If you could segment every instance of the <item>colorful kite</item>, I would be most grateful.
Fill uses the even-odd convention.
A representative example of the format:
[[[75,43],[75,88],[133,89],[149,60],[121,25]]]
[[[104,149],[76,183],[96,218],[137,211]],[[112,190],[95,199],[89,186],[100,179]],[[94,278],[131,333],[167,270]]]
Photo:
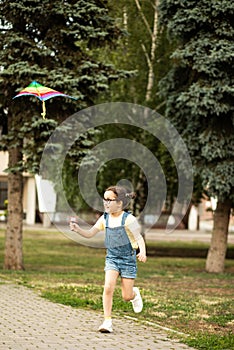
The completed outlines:
[[[42,101],[42,111],[44,111],[40,114],[42,115],[43,119],[45,119],[46,112],[45,101],[49,99],[57,96],[61,96],[71,98],[76,100],[78,99],[71,96],[65,94],[52,89],[44,86],[35,81],[33,81],[29,86],[22,90],[15,96],[14,95],[13,99],[17,97],[30,95],[34,96],[38,98]]]

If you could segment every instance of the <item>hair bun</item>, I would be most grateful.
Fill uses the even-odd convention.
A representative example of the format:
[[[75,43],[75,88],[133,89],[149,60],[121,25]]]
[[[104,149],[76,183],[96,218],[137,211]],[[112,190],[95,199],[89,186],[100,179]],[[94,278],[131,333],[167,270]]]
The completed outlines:
[[[132,199],[136,197],[136,194],[133,192],[129,192],[131,193],[127,193],[126,192],[125,197],[128,198]]]

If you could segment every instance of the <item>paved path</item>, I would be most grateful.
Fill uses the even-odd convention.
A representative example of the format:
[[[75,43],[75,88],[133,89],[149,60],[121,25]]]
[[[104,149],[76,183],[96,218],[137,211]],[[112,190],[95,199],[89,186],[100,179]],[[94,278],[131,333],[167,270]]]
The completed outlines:
[[[39,349],[66,350],[106,350],[126,350],[130,349],[139,350],[187,350],[191,348],[174,340],[169,339],[165,333],[155,327],[146,325],[124,318],[113,319],[114,333],[108,334],[102,334],[96,331],[102,320],[102,314],[94,311],[73,308],[68,306],[53,303],[41,297],[32,290],[22,286],[15,285],[8,283],[4,283],[0,285],[0,302],[1,306],[0,329],[0,350],[35,350]]]

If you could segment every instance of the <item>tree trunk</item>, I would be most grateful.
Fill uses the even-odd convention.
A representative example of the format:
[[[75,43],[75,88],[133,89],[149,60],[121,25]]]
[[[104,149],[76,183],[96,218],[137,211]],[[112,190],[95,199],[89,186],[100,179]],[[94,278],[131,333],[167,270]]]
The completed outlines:
[[[185,213],[183,217],[182,222],[184,224],[184,228],[187,229],[188,229],[189,223],[188,225],[189,221],[189,217],[192,206],[192,203],[190,202]],[[180,211],[181,213],[183,212],[181,211]]]
[[[20,270],[24,269],[23,263],[22,240],[23,209],[22,201],[23,191],[23,177],[21,172],[16,171],[8,174],[8,216],[6,233],[5,240],[5,253],[4,268],[11,270]],[[19,148],[9,148],[9,167],[16,165],[22,158],[22,154]]]
[[[206,263],[206,271],[212,273],[222,273],[224,270],[225,260],[227,248],[227,242],[229,221],[230,219],[231,201],[227,199],[223,201],[218,201],[216,209],[214,215],[214,223],[210,247],[208,253]]]
[[[151,46],[150,53],[148,53],[146,48],[144,44],[141,45],[146,58],[147,63],[148,67],[148,78],[146,90],[146,94],[145,98],[146,102],[149,102],[152,97],[152,92],[154,84],[154,66],[155,60],[156,44],[158,32],[158,0],[156,0],[152,3],[154,10],[154,17],[153,26],[152,30],[151,27],[146,17],[143,12],[142,8],[139,1],[135,0],[136,5],[144,23],[147,30],[151,38]]]
[[[151,47],[150,60],[148,75],[148,79],[146,95],[146,101],[150,101],[150,100],[152,97],[152,92],[154,84],[154,65],[156,48],[156,44],[158,32],[158,9],[157,11],[158,4],[158,0],[155,0],[154,7],[154,21],[152,33]]]

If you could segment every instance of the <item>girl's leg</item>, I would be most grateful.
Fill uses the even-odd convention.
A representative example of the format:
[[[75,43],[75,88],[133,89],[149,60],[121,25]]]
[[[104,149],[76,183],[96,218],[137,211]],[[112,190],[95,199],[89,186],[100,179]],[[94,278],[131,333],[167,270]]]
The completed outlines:
[[[103,294],[103,301],[104,317],[106,318],[110,318],[111,316],[113,300],[113,295],[116,284],[117,279],[119,275],[119,272],[115,270],[107,270],[105,274],[105,282]]]
[[[134,282],[136,280],[128,278],[123,278],[121,279],[122,289],[122,296],[125,301],[129,301],[134,299],[135,295],[135,294],[134,290],[133,292]]]
[[[131,301],[132,303],[133,308],[134,312],[138,313],[142,311],[143,305],[143,304],[139,289],[136,287],[134,287],[134,279],[126,278],[122,278],[122,296],[125,301]]]

